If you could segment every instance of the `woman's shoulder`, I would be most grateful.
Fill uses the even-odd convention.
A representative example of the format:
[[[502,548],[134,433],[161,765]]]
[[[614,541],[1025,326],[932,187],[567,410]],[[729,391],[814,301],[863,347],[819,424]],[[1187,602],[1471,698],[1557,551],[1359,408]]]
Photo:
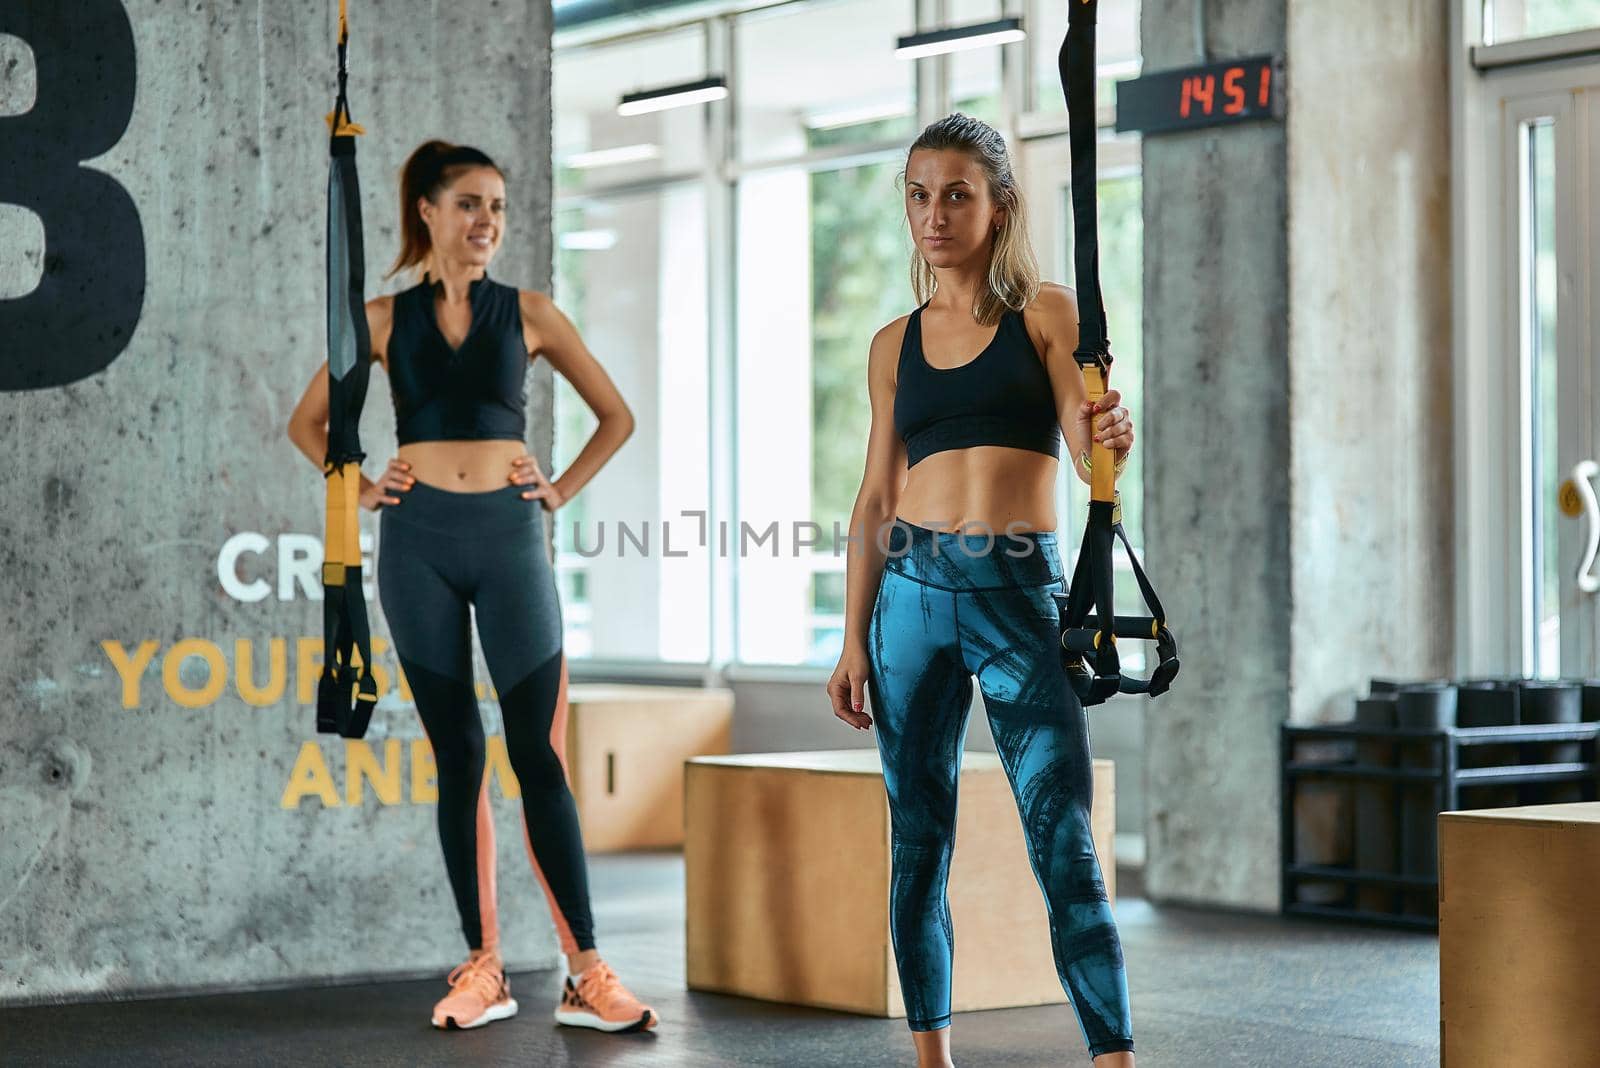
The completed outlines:
[[[369,341],[372,359],[387,366],[387,354],[393,330],[395,298],[391,293],[366,300],[364,306],[367,323]]]
[[[1030,341],[1042,359],[1047,350],[1059,342],[1075,347],[1079,322],[1079,310],[1075,291],[1067,286],[1051,282],[1043,282],[1036,296],[1023,310],[1021,317]]]
[[[874,336],[869,350],[868,367],[868,376],[875,389],[880,386],[892,392],[897,386],[899,366],[908,325],[914,313],[907,313],[896,318],[879,329]]]
[[[396,294],[386,294],[366,300],[364,305],[365,311],[370,329],[386,328],[393,320],[396,301]]]
[[[553,299],[549,294],[541,290],[506,287],[512,290],[524,315],[535,315],[543,313],[555,307]]]
[[[911,320],[917,311],[913,311],[897,317],[879,329],[874,336],[871,347],[873,352],[888,351],[897,353],[902,345]]]
[[[1053,282],[1042,282],[1036,296],[1023,310],[1024,316],[1037,315],[1046,319],[1065,317],[1075,324],[1078,316],[1078,304],[1075,290],[1065,285]]]

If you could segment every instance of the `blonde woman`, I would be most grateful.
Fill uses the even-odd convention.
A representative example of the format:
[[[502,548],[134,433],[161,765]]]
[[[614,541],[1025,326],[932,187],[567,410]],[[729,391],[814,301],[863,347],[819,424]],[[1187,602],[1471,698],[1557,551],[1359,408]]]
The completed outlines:
[[[876,726],[892,817],[891,929],[902,989],[920,1068],[944,1068],[950,1061],[952,931],[945,888],[955,832],[956,787],[974,675],[983,694],[997,749],[1014,789],[1035,874],[1045,895],[1057,968],[1097,1068],[1134,1065],[1130,1010],[1120,942],[1090,834],[1091,766],[1086,717],[1061,664],[1055,591],[1063,587],[1055,530],[1054,494],[1063,432],[1075,470],[1084,481],[1092,441],[1104,442],[1122,464],[1133,442],[1133,422],[1113,390],[1091,405],[1072,355],[1079,337],[1076,298],[1070,289],[1040,281],[1021,198],[1003,139],[988,125],[957,113],[927,128],[911,147],[905,171],[905,210],[914,242],[913,283],[922,307],[884,327],[872,341],[868,372],[872,416],[865,473],[850,521],[854,541],[848,561],[845,649],[827,688],[836,716],[860,731]]]

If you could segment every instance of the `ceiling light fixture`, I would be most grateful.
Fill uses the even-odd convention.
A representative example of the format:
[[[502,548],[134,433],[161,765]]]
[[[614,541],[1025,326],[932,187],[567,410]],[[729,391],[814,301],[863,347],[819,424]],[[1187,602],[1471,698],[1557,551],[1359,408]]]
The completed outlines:
[[[914,34],[898,38],[895,55],[902,59],[914,59],[1026,40],[1026,35],[1019,18],[1011,17],[984,23]]]
[[[573,169],[590,169],[644,162],[655,160],[661,157],[661,146],[651,143],[636,144],[586,151],[570,155],[565,161],[567,166]]]
[[[816,112],[805,116],[803,121],[807,127],[814,130],[828,130],[873,122],[884,121],[906,117],[913,113],[910,104],[902,101],[888,104],[863,105]]]
[[[617,245],[618,235],[615,230],[603,229],[569,231],[560,235],[559,242],[561,248],[570,251],[608,251]]]
[[[617,108],[619,116],[632,116],[725,99],[729,94],[725,78],[717,76],[690,83],[630,93],[622,97]]]

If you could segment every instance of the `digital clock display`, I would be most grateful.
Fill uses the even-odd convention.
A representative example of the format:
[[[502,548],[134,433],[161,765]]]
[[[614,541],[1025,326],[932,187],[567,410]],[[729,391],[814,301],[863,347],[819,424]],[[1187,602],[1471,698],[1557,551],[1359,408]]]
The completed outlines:
[[[1120,132],[1155,133],[1282,117],[1283,63],[1275,56],[1262,56],[1208,65],[1160,72],[1117,84],[1116,130]]]

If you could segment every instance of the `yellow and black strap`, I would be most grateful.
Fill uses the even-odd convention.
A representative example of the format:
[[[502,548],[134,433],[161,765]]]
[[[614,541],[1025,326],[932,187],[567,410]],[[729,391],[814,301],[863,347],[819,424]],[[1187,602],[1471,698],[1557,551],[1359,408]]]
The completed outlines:
[[[351,120],[346,92],[348,28],[345,0],[340,0],[338,43],[338,94],[333,112],[328,117],[331,136],[328,193],[327,268],[327,314],[329,423],[324,564],[324,666],[318,689],[317,730],[358,739],[365,734],[377,698],[368,619],[363,591],[359,529],[359,504],[362,452],[358,430],[369,380],[371,345],[364,310],[364,250],[354,138],[365,131]]]
[[[1089,514],[1074,573],[1066,593],[1056,595],[1060,614],[1063,663],[1084,706],[1101,703],[1115,693],[1159,695],[1167,690],[1178,671],[1177,642],[1166,625],[1164,610],[1129,542],[1121,522],[1114,457],[1107,446],[1094,441],[1091,453]],[[1068,32],[1059,55],[1059,71],[1068,109],[1071,168],[1071,200],[1074,219],[1074,268],[1080,323],[1079,342],[1073,356],[1082,373],[1089,400],[1097,402],[1108,392],[1112,362],[1098,268],[1095,25],[1098,0],[1070,0]],[[1115,617],[1113,547],[1121,540],[1150,616]],[[1155,640],[1158,663],[1148,680],[1122,674],[1116,643],[1118,638]]]

